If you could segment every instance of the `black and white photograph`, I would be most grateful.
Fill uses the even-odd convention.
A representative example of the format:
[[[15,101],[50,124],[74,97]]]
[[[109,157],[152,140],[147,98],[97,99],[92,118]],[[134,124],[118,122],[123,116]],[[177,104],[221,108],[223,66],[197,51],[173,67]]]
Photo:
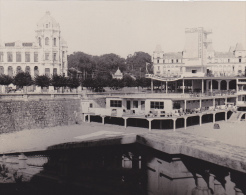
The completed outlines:
[[[246,195],[246,1],[146,1],[142,0],[116,1],[100,0],[96,1],[74,0],[0,0],[0,195]]]

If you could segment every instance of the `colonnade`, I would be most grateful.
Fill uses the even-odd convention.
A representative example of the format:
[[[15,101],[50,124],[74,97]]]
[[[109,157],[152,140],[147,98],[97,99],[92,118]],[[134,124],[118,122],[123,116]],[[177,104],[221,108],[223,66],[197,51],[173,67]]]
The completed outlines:
[[[213,115],[213,123],[217,122],[216,121],[216,114],[219,113],[225,113],[225,121],[227,121],[227,114],[228,110],[224,111],[220,111],[216,112],[217,111],[211,111],[203,114],[201,113],[193,114],[189,116],[172,117],[168,118],[134,118],[137,119],[146,119],[148,122],[149,126],[148,128],[150,132],[152,129],[152,121],[155,120],[161,120],[159,121],[168,120],[172,120],[173,122],[173,131],[177,130],[176,129],[176,123],[177,119],[184,119],[184,129],[188,128],[187,127],[187,119],[190,117],[194,117],[199,116],[199,125],[202,126],[202,117],[205,115]],[[91,118],[90,118],[92,114],[85,114],[84,117],[84,122],[88,121],[86,122],[90,123],[91,122]],[[127,128],[127,119],[130,117],[122,117],[124,121],[124,128]],[[101,115],[102,121],[103,126],[105,123],[105,115]],[[86,117],[87,115],[88,119],[86,121]]]

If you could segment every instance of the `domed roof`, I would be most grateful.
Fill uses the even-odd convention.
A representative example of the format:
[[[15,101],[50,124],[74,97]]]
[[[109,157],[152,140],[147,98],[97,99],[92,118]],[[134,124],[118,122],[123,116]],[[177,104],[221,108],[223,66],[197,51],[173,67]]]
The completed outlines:
[[[115,75],[122,75],[122,73],[119,68],[118,66],[117,72],[116,70]]]
[[[40,29],[47,28],[51,29],[49,28],[55,29],[53,28],[58,29],[60,28],[59,23],[57,23],[55,19],[51,16],[49,11],[46,11],[46,12],[45,16],[42,17],[37,24],[37,28]],[[46,26],[47,25],[49,26]]]

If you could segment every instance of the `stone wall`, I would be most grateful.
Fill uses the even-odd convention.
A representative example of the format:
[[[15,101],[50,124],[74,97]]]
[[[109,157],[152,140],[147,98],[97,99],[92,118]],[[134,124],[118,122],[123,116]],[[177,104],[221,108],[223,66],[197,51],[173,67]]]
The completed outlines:
[[[49,127],[69,125],[75,124],[81,122],[81,112],[80,99],[59,99],[53,100],[45,99],[39,100],[18,100],[0,101],[0,133],[7,133],[20,130],[27,129],[44,128]]]

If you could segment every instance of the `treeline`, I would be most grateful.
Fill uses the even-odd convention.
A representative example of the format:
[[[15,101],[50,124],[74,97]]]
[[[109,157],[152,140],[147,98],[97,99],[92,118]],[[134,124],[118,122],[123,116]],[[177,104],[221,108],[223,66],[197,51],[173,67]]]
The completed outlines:
[[[149,79],[142,77],[141,78],[139,77],[136,79],[133,78],[129,75],[125,74],[122,79],[104,79],[96,77],[97,78],[88,78],[83,81],[82,82],[82,86],[87,88],[95,92],[102,92],[104,91],[104,87],[108,87],[113,90],[118,90],[123,88],[124,87],[133,87],[150,88],[151,86],[151,79]],[[158,89],[161,85],[161,82],[159,81],[153,81],[153,86],[157,87]]]
[[[72,68],[76,70],[80,71],[80,77],[84,80],[88,78],[96,78],[98,77],[106,79],[110,79],[112,74],[115,73],[118,68],[124,73],[126,73],[135,76],[136,78],[140,77],[144,77],[146,73],[146,63],[151,64],[151,57],[148,53],[142,52],[136,52],[132,55],[128,55],[126,59],[112,53],[110,54],[106,54],[99,56],[94,56],[81,52],[75,52],[68,56],[68,68],[70,69]],[[148,71],[151,72],[152,70],[151,66],[148,66]]]
[[[0,85],[3,85],[7,87],[11,84],[13,84],[18,87],[17,88],[21,89],[24,87],[34,85],[41,87],[42,90],[45,87],[54,86],[55,90],[57,90],[61,88],[64,89],[64,87],[67,87],[71,89],[75,89],[81,85],[81,83],[79,79],[75,77],[66,77],[59,75],[54,75],[50,78],[49,76],[45,75],[37,75],[33,80],[31,76],[28,72],[21,72],[17,74],[15,75],[17,76],[12,77],[5,75],[4,74],[0,75]]]

